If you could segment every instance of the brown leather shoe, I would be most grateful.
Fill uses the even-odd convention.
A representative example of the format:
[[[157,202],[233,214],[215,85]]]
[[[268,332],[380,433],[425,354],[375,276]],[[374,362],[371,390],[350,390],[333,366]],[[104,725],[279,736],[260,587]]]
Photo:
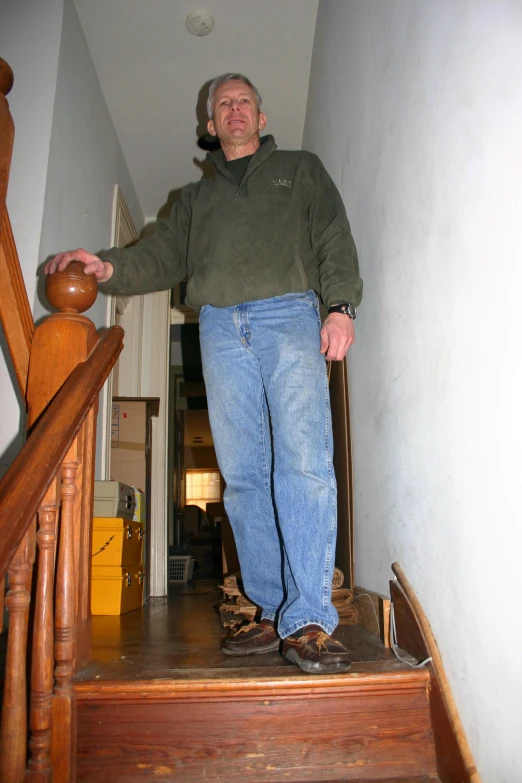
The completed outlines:
[[[241,627],[236,633],[226,639],[222,645],[222,651],[226,654],[232,656],[243,656],[267,653],[273,651],[278,650],[281,641],[275,629],[274,624],[271,620],[263,619],[259,623],[253,622]]]
[[[301,636],[290,636],[284,640],[282,653],[284,658],[298,666],[307,673],[318,674],[327,674],[344,672],[350,668],[351,664],[348,650],[339,642],[333,639],[317,625],[311,625],[304,628]]]

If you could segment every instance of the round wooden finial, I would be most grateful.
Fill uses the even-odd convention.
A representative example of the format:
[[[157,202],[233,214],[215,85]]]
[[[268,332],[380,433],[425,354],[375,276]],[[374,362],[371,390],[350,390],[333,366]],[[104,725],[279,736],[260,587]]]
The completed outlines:
[[[55,309],[65,313],[80,313],[89,309],[96,299],[98,286],[96,278],[92,275],[85,274],[83,263],[74,260],[62,271],[47,276],[45,282],[45,290],[48,301]]]
[[[3,95],[7,95],[10,91],[13,85],[14,79],[13,71],[6,61],[0,58],[0,91]]]

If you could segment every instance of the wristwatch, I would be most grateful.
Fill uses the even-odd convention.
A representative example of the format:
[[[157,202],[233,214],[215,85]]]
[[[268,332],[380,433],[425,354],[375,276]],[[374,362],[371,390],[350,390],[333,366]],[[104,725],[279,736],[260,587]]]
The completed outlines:
[[[342,303],[330,306],[328,309],[328,314],[332,313],[337,312],[345,314],[353,320],[355,320],[357,315],[357,311],[355,306],[348,302],[349,303]]]

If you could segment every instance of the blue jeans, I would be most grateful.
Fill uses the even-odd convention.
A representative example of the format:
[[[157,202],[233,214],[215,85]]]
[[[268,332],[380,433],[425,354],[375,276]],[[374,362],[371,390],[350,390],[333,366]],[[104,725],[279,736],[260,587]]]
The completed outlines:
[[[262,617],[276,621],[282,639],[308,624],[317,624],[331,635],[339,620],[331,601],[331,587],[334,564],[337,514],[335,478],[332,461],[331,417],[325,359],[320,353],[320,320],[316,293],[309,291],[222,308],[205,305],[200,314],[200,342],[210,421],[219,466],[226,483],[224,502],[234,533],[245,590],[250,599],[262,608]]]

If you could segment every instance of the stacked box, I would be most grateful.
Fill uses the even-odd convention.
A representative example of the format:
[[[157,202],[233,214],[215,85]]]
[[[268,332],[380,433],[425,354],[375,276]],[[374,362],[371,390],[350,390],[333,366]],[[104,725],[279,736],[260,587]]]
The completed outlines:
[[[135,492],[134,488],[116,481],[95,481],[94,486],[94,517],[120,517],[124,519],[132,520],[135,512],[136,504]]]
[[[133,517],[133,521],[142,524],[145,528],[145,493],[141,491],[135,487],[133,487],[135,498],[135,509]]]
[[[142,607],[144,573],[140,565],[118,566],[112,566],[100,565],[93,568],[91,603],[92,615],[120,615]]]
[[[119,615],[140,608],[143,604],[144,584],[143,549],[144,527],[140,521],[132,521],[136,513],[136,494],[134,489],[118,482],[97,482],[95,484],[95,515],[93,521],[91,610],[93,615]],[[141,507],[146,506],[142,497]]]

